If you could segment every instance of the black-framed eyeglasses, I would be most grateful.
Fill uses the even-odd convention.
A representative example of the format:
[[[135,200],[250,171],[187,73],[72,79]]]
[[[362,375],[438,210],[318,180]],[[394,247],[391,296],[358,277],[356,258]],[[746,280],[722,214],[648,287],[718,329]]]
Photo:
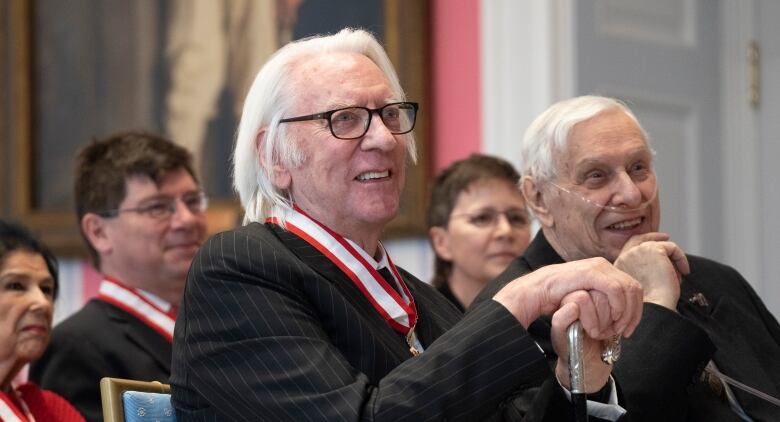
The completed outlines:
[[[334,137],[346,140],[358,139],[364,136],[368,131],[373,113],[378,113],[383,123],[392,134],[404,134],[412,131],[415,125],[417,111],[419,107],[418,103],[412,102],[397,102],[387,104],[379,108],[371,109],[364,107],[347,107],[310,115],[281,119],[280,123],[327,119],[330,130]]]
[[[126,208],[103,211],[97,214],[107,218],[113,218],[124,212],[134,212],[158,220],[166,220],[172,217],[176,213],[177,207],[177,201],[180,199],[191,214],[202,214],[208,207],[208,196],[202,192],[193,192],[182,195],[180,198],[162,196],[151,199],[134,208]]]

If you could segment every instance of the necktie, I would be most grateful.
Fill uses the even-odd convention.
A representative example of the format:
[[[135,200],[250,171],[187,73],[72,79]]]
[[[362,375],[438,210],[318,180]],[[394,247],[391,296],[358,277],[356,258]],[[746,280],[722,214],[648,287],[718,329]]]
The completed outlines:
[[[401,295],[401,293],[397,284],[390,271],[387,267],[384,267],[377,270],[379,273],[384,279],[395,291]]]

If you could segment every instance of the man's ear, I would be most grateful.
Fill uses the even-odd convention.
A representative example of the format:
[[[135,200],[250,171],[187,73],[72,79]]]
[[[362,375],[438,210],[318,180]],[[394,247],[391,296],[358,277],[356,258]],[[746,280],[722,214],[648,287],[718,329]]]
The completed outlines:
[[[292,180],[289,170],[282,163],[272,163],[270,166],[266,161],[264,150],[267,132],[267,128],[262,128],[258,134],[255,141],[259,161],[262,167],[266,169],[270,169],[270,172],[273,185],[280,190],[286,190],[290,188]]]
[[[432,246],[437,256],[447,261],[452,261],[452,252],[450,248],[450,237],[448,232],[444,227],[434,226],[429,229],[429,234]]]
[[[521,189],[528,206],[533,212],[535,216],[543,227],[553,227],[554,220],[548,204],[549,198],[545,196],[538,181],[531,176],[525,175],[521,181]]]
[[[87,240],[94,249],[101,255],[108,253],[110,253],[113,248],[113,244],[107,228],[107,222],[105,218],[93,213],[86,213],[81,220],[81,230]]]

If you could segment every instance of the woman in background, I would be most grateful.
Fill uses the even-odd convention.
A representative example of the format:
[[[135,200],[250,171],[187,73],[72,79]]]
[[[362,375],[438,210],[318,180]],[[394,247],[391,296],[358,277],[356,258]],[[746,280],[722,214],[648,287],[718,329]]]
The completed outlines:
[[[0,220],[0,421],[12,422],[84,421],[83,417],[64,399],[52,392],[43,390],[31,383],[14,386],[11,382],[24,366],[42,355],[49,341],[53,312],[53,304],[58,288],[56,259],[51,252],[22,227]]]
[[[485,285],[501,273],[512,260],[523,253],[530,241],[530,220],[523,196],[518,187],[519,175],[510,163],[500,158],[485,155],[475,154],[466,159],[455,162],[441,172],[434,181],[428,212],[428,223],[430,240],[436,256],[433,285],[462,310],[466,309]]]

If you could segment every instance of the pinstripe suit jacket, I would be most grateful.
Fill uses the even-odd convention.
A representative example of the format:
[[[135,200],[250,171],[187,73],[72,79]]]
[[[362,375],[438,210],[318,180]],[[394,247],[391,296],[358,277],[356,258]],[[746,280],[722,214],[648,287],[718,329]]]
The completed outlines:
[[[180,421],[253,420],[313,420],[322,421],[373,420],[486,420],[541,415],[551,420],[563,420],[544,409],[569,409],[565,398],[556,385],[543,354],[513,316],[499,304],[490,300],[463,317],[442,295],[399,268],[417,303],[419,318],[417,330],[426,352],[412,359],[403,336],[392,330],[349,279],[320,252],[295,235],[273,225],[255,223],[210,238],[193,261],[174,337],[172,372],[172,399]],[[547,380],[541,394],[523,400],[527,387],[538,386]]]

